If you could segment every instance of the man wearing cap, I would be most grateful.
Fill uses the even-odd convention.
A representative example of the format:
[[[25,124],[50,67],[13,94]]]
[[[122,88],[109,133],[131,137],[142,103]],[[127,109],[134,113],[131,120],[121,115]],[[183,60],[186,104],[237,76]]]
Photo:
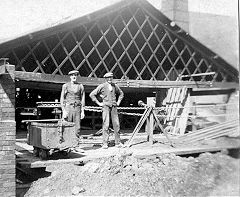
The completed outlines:
[[[102,107],[102,117],[103,123],[102,127],[103,135],[103,144],[102,148],[108,148],[109,131],[110,115],[111,113],[111,117],[115,136],[115,144],[118,148],[122,146],[120,139],[120,135],[119,133],[120,127],[117,109],[117,106],[119,106],[124,96],[123,92],[119,87],[118,85],[113,83],[113,73],[109,72],[103,76],[106,80],[106,82],[101,84],[95,89],[90,93],[90,97],[92,100],[94,102],[100,106]],[[97,95],[101,97],[103,101],[101,102],[97,99]]]
[[[80,141],[80,123],[82,118],[83,120],[84,116],[85,97],[85,93],[83,85],[77,82],[77,76],[79,75],[79,71],[75,70],[68,72],[71,81],[67,83],[65,83],[62,87],[60,102],[63,113],[62,118],[70,122],[75,122],[76,135],[79,141]]]

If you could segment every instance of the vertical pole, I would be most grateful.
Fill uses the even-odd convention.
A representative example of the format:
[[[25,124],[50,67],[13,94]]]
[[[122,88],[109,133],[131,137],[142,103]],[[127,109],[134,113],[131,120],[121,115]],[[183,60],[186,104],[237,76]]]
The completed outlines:
[[[147,135],[147,139],[150,145],[154,144],[153,143],[153,138],[154,122],[154,118],[152,112],[148,117],[146,123],[145,132],[146,130]],[[147,97],[147,106],[150,106],[155,107],[156,100],[155,97]]]

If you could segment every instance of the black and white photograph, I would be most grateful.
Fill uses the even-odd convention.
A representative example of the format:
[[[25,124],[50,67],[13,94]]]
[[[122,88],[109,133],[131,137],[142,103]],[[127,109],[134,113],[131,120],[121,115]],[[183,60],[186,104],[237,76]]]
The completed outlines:
[[[239,81],[239,8],[239,0],[0,0],[0,31],[0,197],[48,197],[105,196],[117,197],[134,196],[179,197],[240,197],[240,176]]]

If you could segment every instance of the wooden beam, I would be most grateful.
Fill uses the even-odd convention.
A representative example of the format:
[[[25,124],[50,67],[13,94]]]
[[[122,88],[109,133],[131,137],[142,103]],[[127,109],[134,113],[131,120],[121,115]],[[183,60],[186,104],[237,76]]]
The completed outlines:
[[[0,75],[2,75],[7,73],[6,68],[6,66],[4,65],[0,65]]]
[[[149,88],[153,90],[156,90],[160,88],[171,88],[184,87],[182,86],[189,88],[205,88],[209,89],[213,88],[226,89],[237,89],[239,88],[238,83],[232,82],[217,82],[213,83],[211,82],[207,82],[187,81],[163,81],[143,80],[115,80],[116,83],[121,87],[139,88],[141,89],[145,88],[147,89]]]
[[[221,145],[217,144],[195,145],[183,146],[179,145],[178,147],[169,147],[168,145],[158,146],[162,148],[148,149],[141,148],[139,149],[131,149],[125,153],[128,155],[133,155],[134,157],[139,159],[149,157],[154,157],[152,156],[158,157],[163,154],[167,154],[172,153],[178,155],[185,155],[197,153],[210,152],[214,152],[223,150],[228,149],[238,149],[240,148],[238,140],[232,140],[232,139],[225,143]],[[77,165],[79,164],[86,163],[93,160],[112,156],[116,154],[114,151],[100,151],[100,153],[98,148],[95,153],[86,150],[84,156],[78,153],[73,153],[83,157],[73,158],[64,159],[50,160],[41,160],[35,157],[29,152],[28,152],[18,156],[27,160],[25,161],[18,158],[16,161],[19,167],[26,168],[38,168],[52,166],[52,165],[73,164]]]
[[[235,67],[229,64],[223,59],[215,53],[202,44],[192,37],[186,32],[177,25],[176,25],[172,27],[169,23],[173,22],[157,9],[146,1],[142,0],[138,1],[138,3],[144,10],[146,13],[152,17],[168,31],[175,35],[175,36],[181,40],[183,40],[185,44],[192,47],[194,50],[198,52],[205,58],[209,61],[213,63],[224,70],[227,73],[234,76],[234,80],[238,81],[239,72],[238,71]]]
[[[46,74],[29,72],[17,71],[15,71],[15,76],[16,80],[38,82],[46,83],[50,83],[63,84],[69,81],[70,81],[69,76],[65,75],[58,75]],[[96,78],[82,77],[78,77],[78,81],[81,83],[84,83],[84,85],[88,85],[95,86],[103,82],[105,80],[102,78]]]
[[[164,81],[142,80],[126,80],[117,79],[113,80],[122,88],[127,91],[130,90],[143,91],[154,91],[163,88],[181,87],[184,86],[188,88],[205,88],[209,89],[213,88],[226,89],[238,89],[239,87],[237,83],[231,82],[228,83],[218,82],[213,83],[209,82],[184,81]],[[45,74],[19,71],[15,71],[16,87],[25,88],[29,88],[40,89],[60,91],[63,84],[71,80],[69,78],[67,75],[62,76],[60,75]],[[82,83],[85,87],[87,91],[94,89],[98,85],[104,82],[104,78],[78,77],[78,82]]]
[[[192,89],[191,93],[190,91],[191,96],[198,96],[205,95],[203,96],[208,95],[215,95],[226,94],[230,94],[234,92],[235,92],[236,89],[232,88],[234,89],[218,89],[220,88],[216,89],[214,88],[210,89],[204,88],[206,89],[199,89],[193,88],[195,89]]]

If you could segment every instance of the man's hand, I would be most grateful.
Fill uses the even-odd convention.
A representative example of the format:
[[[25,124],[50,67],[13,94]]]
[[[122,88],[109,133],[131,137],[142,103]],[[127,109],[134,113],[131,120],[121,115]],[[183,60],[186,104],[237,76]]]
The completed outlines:
[[[99,102],[98,104],[100,107],[104,106],[102,105],[104,104]]]
[[[84,110],[81,110],[81,112],[80,119],[84,119],[85,115]]]
[[[117,104],[117,106],[120,106],[120,101],[118,101]]]
[[[62,108],[62,119],[66,119],[68,115],[68,112],[64,109],[66,108]]]

